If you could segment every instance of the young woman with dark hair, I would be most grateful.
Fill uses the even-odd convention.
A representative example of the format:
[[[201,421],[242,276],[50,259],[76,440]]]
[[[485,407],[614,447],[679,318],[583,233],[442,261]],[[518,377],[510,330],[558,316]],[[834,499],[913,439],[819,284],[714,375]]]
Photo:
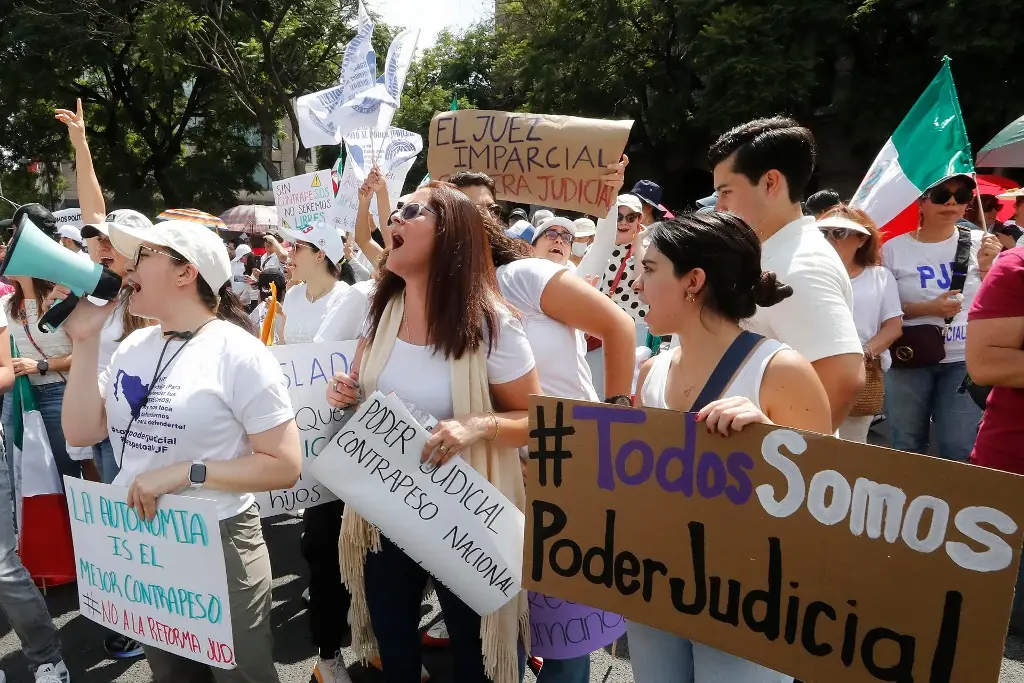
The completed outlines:
[[[129,303],[132,313],[157,321],[157,326],[137,331],[122,342],[106,370],[98,368],[99,336],[108,312],[83,299],[63,326],[73,341],[74,357],[62,417],[69,444],[92,444],[109,434],[118,455],[120,471],[114,483],[128,488],[127,503],[145,520],[153,519],[160,496],[174,494],[204,498],[217,504],[225,562],[237,669],[219,670],[156,648],[144,647],[157,683],[191,680],[239,681],[277,683],[270,625],[272,575],[253,492],[291,487],[301,471],[300,445],[285,380],[276,359],[252,332],[252,324],[230,287],[231,269],[225,246],[210,230],[194,224],[168,220],[143,231],[112,225],[109,238],[119,253],[131,256],[125,283],[132,291]],[[125,399],[124,384],[129,378],[145,383],[145,394],[138,399]],[[160,454],[144,447],[156,438],[167,444],[173,436],[173,446]],[[161,398],[157,405],[148,405],[149,396]]]
[[[344,259],[344,246],[340,235],[333,226],[322,222],[306,227],[302,230],[282,230],[282,235],[292,241],[293,245],[290,262],[293,267],[292,277],[302,282],[288,290],[283,309],[285,319],[284,328],[284,343],[304,343],[313,341],[327,313],[340,299],[351,285],[339,280]]]
[[[643,406],[697,413],[696,419],[723,435],[752,423],[778,424],[821,433],[830,433],[831,419],[827,395],[811,364],[784,344],[741,330],[740,322],[754,315],[757,306],[772,306],[792,294],[792,288],[778,282],[774,274],[761,271],[761,245],[755,233],[741,219],[724,213],[705,213],[656,224],[650,230],[651,242],[643,260],[643,273],[634,286],[649,308],[647,319],[653,335],[679,334],[681,347],[650,359],[641,370],[639,391]],[[630,654],[636,683],[709,683],[727,680],[731,683],[791,683],[793,678],[703,644],[634,622],[628,622]],[[694,405],[727,352],[734,368],[731,382],[703,405]]]
[[[527,443],[529,394],[541,393],[531,350],[521,325],[501,300],[482,215],[465,195],[447,184],[435,182],[416,191],[394,218],[390,248],[369,307],[369,326],[361,340],[351,375],[337,374],[328,392],[328,402],[337,407],[353,405],[373,391],[394,392],[406,403],[440,420],[425,447],[423,459],[440,465],[459,454],[520,509],[526,501],[517,448]],[[353,596],[350,620],[355,651],[366,660],[379,653],[384,677],[390,683],[418,683],[421,674],[419,608],[428,576],[425,569],[367,523],[355,510],[346,508],[341,535],[342,574]],[[525,592],[496,612],[482,618],[439,582],[436,589],[450,634],[456,681],[514,683],[519,680],[517,643],[530,637],[525,626],[528,609]]]

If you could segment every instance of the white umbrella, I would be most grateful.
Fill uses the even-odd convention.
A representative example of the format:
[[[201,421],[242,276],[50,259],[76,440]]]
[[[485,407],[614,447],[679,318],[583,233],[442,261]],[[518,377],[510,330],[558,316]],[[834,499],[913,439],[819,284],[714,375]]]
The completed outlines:
[[[219,217],[225,224],[228,230],[253,234],[263,234],[273,229],[280,227],[280,220],[275,206],[250,204],[233,207]]]

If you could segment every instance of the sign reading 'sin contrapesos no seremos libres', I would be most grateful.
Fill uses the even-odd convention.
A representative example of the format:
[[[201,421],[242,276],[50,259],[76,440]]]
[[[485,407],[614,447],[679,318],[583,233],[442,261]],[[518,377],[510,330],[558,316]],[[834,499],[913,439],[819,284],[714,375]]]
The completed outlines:
[[[626,618],[693,639],[807,681],[862,682],[994,683],[998,678],[1022,540],[1024,477],[784,428],[753,425],[729,437],[710,434],[688,414],[652,409],[633,409],[536,396],[530,407],[531,432],[523,587],[611,611]]]
[[[477,171],[490,175],[495,181],[497,199],[577,211],[602,217],[608,213],[616,198],[612,190],[600,179],[607,165],[619,162],[633,122],[480,110],[459,110],[439,113],[433,118],[429,132],[428,169],[432,178],[444,181],[459,171]]]

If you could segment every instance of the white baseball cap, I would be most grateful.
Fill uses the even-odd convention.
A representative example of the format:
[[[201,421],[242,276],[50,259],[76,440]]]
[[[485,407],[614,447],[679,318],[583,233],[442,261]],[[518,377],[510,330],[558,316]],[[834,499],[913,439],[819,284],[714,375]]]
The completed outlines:
[[[632,194],[625,194],[623,195],[619,195],[617,199],[617,206],[624,206],[637,213],[642,213],[643,209],[643,205],[640,198]]]
[[[535,244],[545,231],[553,227],[564,227],[569,233],[575,237],[576,231],[576,225],[571,219],[556,216],[543,221],[537,228],[531,243]]]
[[[837,216],[830,216],[822,219],[816,222],[816,227],[821,228],[836,228],[847,229],[853,232],[866,235],[872,234],[866,227],[848,218]]]
[[[58,227],[57,232],[60,237],[69,239],[80,245],[85,244],[80,230],[75,226],[68,224],[63,224]]]
[[[144,230],[152,227],[153,223],[143,214],[131,209],[118,209],[107,214],[103,223],[84,225],[80,234],[84,238],[103,236],[109,237],[111,225],[119,225]]]
[[[336,265],[340,263],[344,256],[344,245],[337,229],[323,221],[319,221],[309,224],[300,229],[285,227],[279,229],[280,234],[293,242],[303,242],[314,246],[325,253],[328,259]]]
[[[592,219],[585,217],[579,218],[574,221],[576,227],[575,236],[577,238],[590,237],[596,235],[596,225]]]
[[[140,244],[147,243],[170,248],[179,254],[198,269],[200,275],[216,294],[232,276],[231,265],[226,246],[214,231],[200,224],[182,221],[170,220],[153,225],[147,229],[135,227],[119,222],[109,223],[109,236],[112,246],[126,258],[135,258]]]

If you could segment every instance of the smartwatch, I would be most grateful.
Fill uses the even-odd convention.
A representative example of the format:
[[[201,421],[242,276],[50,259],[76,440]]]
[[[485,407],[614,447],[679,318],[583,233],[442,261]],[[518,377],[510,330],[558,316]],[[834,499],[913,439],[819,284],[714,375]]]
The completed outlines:
[[[40,376],[44,375],[48,372],[49,368],[49,364],[47,359],[42,359],[37,362],[37,369]]]
[[[204,462],[200,461],[195,461],[190,465],[189,476],[189,487],[194,490],[202,488],[206,480],[207,474],[207,468]]]

